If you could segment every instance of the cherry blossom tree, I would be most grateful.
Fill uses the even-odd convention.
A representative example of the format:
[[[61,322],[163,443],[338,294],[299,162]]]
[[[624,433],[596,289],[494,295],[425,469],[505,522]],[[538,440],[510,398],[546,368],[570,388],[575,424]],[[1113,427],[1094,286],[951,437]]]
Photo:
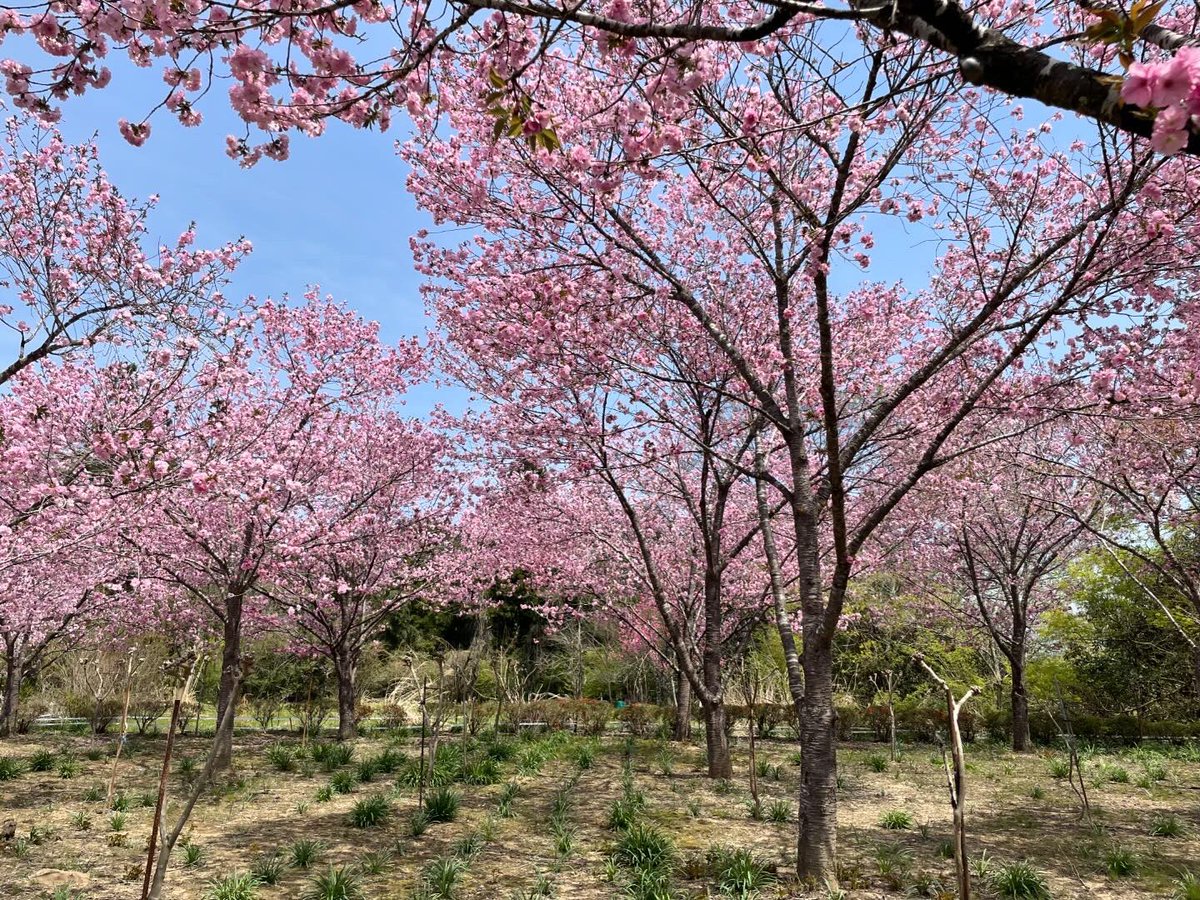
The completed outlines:
[[[731,774],[723,661],[745,647],[753,625],[761,620],[767,580],[754,562],[758,517],[749,472],[752,441],[762,425],[726,395],[736,376],[684,327],[678,333],[654,332],[641,341],[624,334],[597,335],[591,347],[578,346],[573,335],[550,324],[531,345],[521,339],[530,323],[515,303],[501,321],[469,325],[447,318],[449,344],[441,355],[442,367],[487,399],[492,408],[480,420],[481,442],[499,466],[528,465],[547,473],[552,489],[523,492],[528,505],[541,508],[536,515],[569,523],[584,557],[598,552],[607,563],[599,569],[612,582],[589,581],[591,593],[608,601],[601,608],[635,634],[637,642],[679,673],[680,718],[687,723],[692,695],[699,701],[705,719],[709,776],[727,779]],[[463,352],[463,344],[490,343],[490,353]],[[508,567],[532,568],[530,561],[506,560]],[[527,284],[505,289],[523,292]]]
[[[954,612],[967,618],[988,635],[1009,666],[1013,750],[1020,752],[1030,749],[1029,706],[1025,675],[1029,645],[1040,612],[1066,603],[1057,579],[1084,545],[1088,526],[1097,518],[1102,506],[1091,482],[1056,469],[1048,472],[1042,458],[1071,459],[1070,447],[1062,425],[1029,431],[999,446],[976,453],[957,466],[944,469],[911,499],[930,505],[924,516],[932,525],[924,540],[917,538],[909,553],[928,570],[928,587],[947,596]]]
[[[905,496],[928,474],[998,439],[1001,419],[1018,432],[1042,422],[1060,391],[1100,368],[1096,342],[1115,340],[1129,322],[1162,321],[1194,280],[1195,221],[1188,162],[1162,159],[1122,137],[1059,140],[1052,123],[1020,131],[1020,111],[977,92],[954,100],[926,72],[922,48],[879,41],[862,60],[850,45],[815,78],[806,77],[810,32],[802,30],[765,57],[706,44],[660,61],[659,77],[643,90],[627,89],[631,72],[649,64],[611,42],[590,43],[573,56],[540,53],[536,28],[493,19],[479,40],[504,43],[510,55],[494,69],[468,54],[439,58],[438,96],[405,152],[417,172],[409,186],[438,222],[477,229],[476,237],[456,247],[419,235],[415,244],[432,306],[460,352],[476,360],[511,359],[515,369],[548,346],[564,380],[616,347],[637,361],[637,346],[668,346],[676,333],[735,375],[725,394],[763,422],[769,506],[784,503],[800,618],[802,772],[798,866],[805,875],[832,877],[837,850],[832,647],[851,577],[871,566]],[[903,229],[937,238],[924,281],[862,282],[878,238]],[[497,123],[525,113],[512,79],[563,87],[542,97],[525,142],[496,139]],[[1101,319],[1113,323],[1080,340],[1075,333]],[[1007,380],[1006,374],[1027,365],[1037,377]],[[541,130],[554,123],[551,147]]]
[[[311,291],[299,307],[266,302],[231,323],[242,332],[229,352],[205,361],[193,380],[170,404],[174,428],[161,437],[176,462],[164,470],[157,504],[126,531],[127,539],[149,557],[155,576],[189,594],[198,609],[206,610],[222,633],[222,667],[217,720],[228,725],[217,736],[217,768],[230,763],[234,718],[224,716],[225,708],[237,703],[242,671],[242,640],[246,624],[267,624],[262,586],[279,577],[303,549],[305,514],[315,507],[356,404],[366,404],[406,383],[405,370],[417,352],[414,348],[388,349],[378,339],[377,326]]]
[[[0,385],[31,364],[82,349],[98,354],[105,347],[135,344],[142,350],[182,332],[206,333],[206,313],[249,244],[241,240],[212,250],[194,249],[195,229],[189,227],[172,246],[146,247],[147,218],[155,203],[135,204],[122,197],[100,167],[95,143],[68,145],[60,134],[25,116],[6,120],[0,159],[0,333],[4,334],[5,354],[0,360]],[[16,351],[8,358],[10,339]]]
[[[297,549],[278,577],[261,589],[284,610],[283,623],[302,646],[331,660],[338,680],[339,739],[351,739],[356,733],[359,664],[363,652],[380,631],[386,619],[415,597],[427,598],[439,589],[438,555],[451,540],[453,514],[457,507],[456,472],[447,466],[448,445],[445,435],[376,402],[367,411],[359,408],[341,419],[335,445],[322,447],[328,467],[293,527],[301,533],[291,540]],[[412,375],[419,373],[420,359],[414,360]]]
[[[201,100],[219,80],[229,80],[228,100],[247,124],[247,137],[229,137],[229,153],[247,162],[288,156],[288,133],[320,134],[329,119],[385,129],[396,109],[418,110],[438,96],[444,83],[434,76],[439,58],[482,51],[482,69],[503,72],[513,56],[567,57],[600,45],[638,63],[622,82],[637,88],[707,76],[687,60],[730,48],[784,61],[797,40],[818,48],[854,43],[855,78],[861,82],[878,45],[905,47],[925,59],[922,68],[944,83],[943,90],[972,95],[976,86],[1078,113],[1133,134],[1151,135],[1163,149],[1200,146],[1185,122],[1195,110],[1182,106],[1196,80],[1188,45],[1195,35],[1195,10],[1184,2],[1164,5],[1141,0],[1130,7],[1080,0],[1057,0],[1034,16],[1018,2],[975,7],[952,0],[898,0],[889,4],[756,0],[721,5],[701,0],[683,2],[454,0],[439,6],[408,0],[233,6],[213,0],[147,9],[136,0],[61,0],[6,11],[0,32],[24,52],[0,63],[15,103],[52,118],[67,95],[106,86],[113,76],[104,59],[121,50],[140,68],[164,60],[162,106],[187,126],[199,123]],[[553,137],[531,108],[555,91],[532,70],[504,74],[524,108],[496,128]],[[138,109],[120,127],[128,141],[142,145],[150,135],[150,123]],[[1132,69],[1123,105],[1120,80],[1137,55],[1152,60],[1145,69]],[[827,69],[815,53],[802,71],[803,77],[821,76]],[[1158,81],[1179,82],[1181,89],[1154,90]],[[266,136],[259,142],[247,138],[251,131]]]
[[[121,531],[153,502],[154,482],[166,458],[139,438],[160,431],[165,421],[162,385],[177,378],[179,361],[170,354],[141,373],[129,362],[100,367],[85,359],[27,367],[14,377],[0,402],[0,592],[5,598],[0,620],[7,685],[1,726],[10,731],[15,724],[21,681],[44,664],[47,654],[85,629],[96,631],[128,625],[154,608],[154,592],[140,582],[140,562],[117,538]]]

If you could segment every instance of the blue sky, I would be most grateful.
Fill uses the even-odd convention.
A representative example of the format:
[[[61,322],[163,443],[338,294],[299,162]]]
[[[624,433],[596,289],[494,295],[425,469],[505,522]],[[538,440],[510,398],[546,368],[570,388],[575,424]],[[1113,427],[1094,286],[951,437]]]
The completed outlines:
[[[185,128],[163,109],[152,118],[152,137],[140,148],[131,147],[117,132],[119,118],[138,121],[166,95],[159,64],[140,70],[116,54],[106,62],[115,70],[111,86],[69,99],[63,106],[62,130],[69,140],[82,141],[96,135],[103,165],[124,195],[141,198],[157,193],[161,198],[150,224],[152,236],[169,242],[193,220],[198,223],[198,244],[210,246],[245,235],[255,250],[237,271],[230,295],[299,295],[312,283],[380,323],[386,340],[423,333],[432,324],[425,316],[407,239],[417,230],[432,225],[404,190],[408,169],[395,153],[394,144],[405,137],[403,114],[395,117],[398,126],[388,133],[358,130],[330,121],[326,134],[316,140],[293,134],[290,159],[282,164],[265,159],[249,171],[224,155],[226,134],[243,135],[245,127],[231,110],[219,82],[199,108],[205,120],[198,128]],[[850,290],[858,279],[890,282],[921,271],[933,251],[922,228],[911,232],[904,221],[874,222],[879,240],[870,271],[861,274],[849,263],[835,269],[836,288]],[[466,392],[428,387],[412,394],[409,408],[418,415],[438,402],[460,409]]]
[[[129,62],[114,57],[108,61],[115,71],[111,87],[67,100],[60,128],[73,143],[96,135],[104,168],[124,195],[141,198],[157,193],[161,198],[150,223],[152,236],[169,242],[193,220],[198,224],[198,245],[210,246],[245,235],[255,250],[238,269],[230,295],[298,295],[313,283],[380,323],[385,340],[423,333],[428,326],[408,245],[409,235],[429,223],[403,188],[408,170],[395,154],[394,143],[406,135],[399,127],[387,133],[357,131],[334,121],[321,139],[292,138],[290,159],[282,164],[266,160],[246,171],[224,154],[225,135],[244,133],[223,95],[210,95],[201,107],[205,122],[195,128],[184,128],[168,113],[153,116],[151,139],[141,148],[132,147],[118,134],[117,121],[123,117],[136,122],[162,98],[165,87],[159,77],[161,66],[135,71]],[[430,389],[412,397],[412,407],[422,410],[438,400]]]

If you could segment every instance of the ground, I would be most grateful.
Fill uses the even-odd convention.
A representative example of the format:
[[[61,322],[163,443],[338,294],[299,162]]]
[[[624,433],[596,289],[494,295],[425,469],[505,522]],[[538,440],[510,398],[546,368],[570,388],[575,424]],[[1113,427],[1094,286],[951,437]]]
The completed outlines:
[[[280,853],[283,867],[277,884],[257,888],[258,900],[304,897],[330,865],[352,867],[366,899],[409,898],[435,873],[456,884],[447,893],[462,900],[545,896],[539,882],[563,900],[624,897],[632,870],[609,861],[621,833],[609,827],[614,803],[625,794],[645,797],[638,818],[671,837],[675,847],[674,896],[701,897],[718,892],[709,850],[716,846],[750,848],[778,877],[760,897],[827,897],[828,891],[806,891],[791,878],[795,843],[795,795],[799,773],[794,742],[770,740],[759,744],[761,818],[752,817],[745,741],[738,742],[733,783],[704,778],[701,747],[610,735],[597,741],[564,734],[504,738],[491,755],[501,757],[497,784],[454,784],[462,802],[456,818],[412,835],[417,789],[405,783],[420,749],[415,737],[373,736],[355,742],[352,762],[333,770],[303,755],[290,771],[279,771],[267,754],[272,746],[300,747],[294,735],[239,735],[235,772],[201,800],[187,833],[195,858],[190,866],[181,847],[174,855],[166,895],[173,900],[201,900],[216,881]],[[1089,823],[1071,786],[1053,770],[1064,757],[1049,750],[1021,755],[980,743],[969,747],[968,825],[973,862],[984,897],[992,874],[1007,862],[1025,858],[1046,880],[1053,898],[1166,898],[1186,869],[1200,870],[1200,749],[1091,753],[1084,757],[1092,815]],[[138,897],[164,740],[134,737],[118,764],[116,782],[126,810],[115,814],[103,796],[112,770],[113,738],[39,734],[0,742],[0,756],[18,759],[20,773],[0,782],[0,825],[15,822],[15,836],[0,847],[0,897],[117,900]],[[839,752],[841,884],[847,898],[949,896],[953,863],[945,857],[951,824],[941,757],[936,747],[908,746],[894,763],[879,745],[855,744]],[[393,773],[380,773],[326,799],[324,787],[391,747]],[[192,761],[202,760],[206,739],[187,737],[177,744],[170,793],[183,793]],[[378,794],[388,798],[391,815],[380,825],[356,828],[348,818],[356,802]],[[290,847],[306,839],[320,842],[320,859],[306,870],[289,865]],[[55,754],[47,772],[30,770],[38,750]],[[887,813],[907,813],[908,827],[884,828]],[[512,781],[520,788],[505,810],[500,797]],[[467,745],[467,760],[483,759],[488,747]],[[1183,829],[1176,837],[1151,836],[1156,821],[1160,830]],[[484,770],[476,781],[498,777]]]

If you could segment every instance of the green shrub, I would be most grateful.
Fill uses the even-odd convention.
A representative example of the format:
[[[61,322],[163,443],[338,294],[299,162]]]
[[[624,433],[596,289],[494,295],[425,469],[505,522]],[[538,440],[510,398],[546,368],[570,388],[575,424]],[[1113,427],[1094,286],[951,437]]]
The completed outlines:
[[[410,834],[414,837],[418,837],[426,832],[429,826],[431,821],[427,813],[423,808],[414,812],[410,820]]]
[[[373,767],[378,773],[390,775],[394,773],[406,762],[407,758],[404,753],[392,748],[387,748],[375,756],[372,760]]]
[[[290,847],[288,853],[290,863],[293,868],[304,869],[310,868],[320,857],[323,849],[321,844],[317,840],[303,838],[295,841]]]
[[[1003,900],[1052,900],[1049,888],[1043,876],[1026,861],[1018,861],[997,866],[988,878],[989,886]]]
[[[223,878],[210,880],[208,890],[205,896],[205,900],[255,900],[257,895],[258,881],[251,873],[234,873]]]
[[[284,861],[277,853],[269,856],[260,857],[251,865],[251,873],[260,884],[271,886],[275,885],[281,880],[284,870]]]
[[[378,851],[370,851],[363,854],[360,858],[357,865],[358,870],[365,875],[370,876],[377,876],[383,873],[389,866],[391,861],[390,856],[386,853]]]
[[[877,847],[874,854],[878,871],[892,889],[899,890],[906,880],[913,864],[913,852],[898,844],[885,844]]]
[[[490,785],[498,783],[503,776],[498,762],[490,757],[485,756],[480,758],[472,760],[464,765],[462,771],[462,779],[465,783],[473,785]]]
[[[349,823],[355,827],[362,828],[377,827],[383,824],[390,818],[392,811],[391,806],[386,797],[378,794],[363,798],[356,802],[349,814]]]
[[[883,753],[872,753],[867,756],[865,763],[869,770],[878,773],[882,773],[888,771],[890,764],[889,759]]]
[[[70,757],[65,757],[58,762],[57,769],[58,776],[63,779],[71,779],[76,777],[82,772],[82,767],[78,761]]]
[[[723,895],[747,900],[774,882],[774,877],[763,862],[757,859],[749,850],[743,849],[728,850],[721,847],[709,852],[709,862],[715,878],[719,892]]]
[[[776,823],[785,823],[790,820],[791,812],[790,802],[782,799],[779,799],[772,802],[768,808],[767,816],[770,821]]]
[[[353,791],[358,782],[357,773],[350,771],[342,771],[334,773],[330,779],[329,786],[334,793],[341,794],[347,794]]]
[[[432,791],[426,796],[424,804],[424,811],[430,822],[450,822],[456,820],[460,804],[460,795],[448,787],[442,787]]]
[[[499,762],[510,761],[516,757],[518,750],[516,744],[511,741],[500,739],[494,737],[485,744],[484,751],[488,757]]]
[[[673,862],[675,854],[673,843],[667,835],[652,825],[642,822],[635,821],[625,830],[617,844],[616,855],[621,863],[633,869],[666,869]]]
[[[1136,873],[1138,866],[1138,861],[1135,854],[1128,848],[1120,846],[1109,848],[1104,857],[1105,868],[1110,878],[1115,879],[1130,877]]]
[[[1049,771],[1052,777],[1056,779],[1066,779],[1070,774],[1071,768],[1071,764],[1069,760],[1060,758],[1053,758],[1049,764]]]
[[[56,757],[54,753],[50,751],[42,749],[36,751],[31,755],[29,763],[29,770],[32,772],[49,772],[55,767],[56,761]]]
[[[189,868],[197,866],[200,862],[203,855],[203,850],[199,845],[189,842],[183,845],[184,855],[184,865]]]
[[[288,747],[282,744],[274,744],[265,751],[266,758],[276,770],[282,772],[293,772],[297,767],[295,753]]]
[[[636,820],[643,806],[628,797],[621,797],[616,800],[611,807],[607,826],[614,831],[623,831],[628,829]]]
[[[581,770],[591,769],[594,764],[596,753],[596,747],[593,742],[589,741],[581,744],[576,754],[576,763]]]
[[[309,886],[302,896],[304,900],[362,900],[364,892],[356,874],[348,868],[331,866],[328,870],[314,877]]]
[[[318,743],[312,745],[310,749],[310,758],[326,772],[331,772],[350,763],[354,754],[354,747],[348,744],[328,744]]]
[[[0,757],[0,781],[5,781],[14,779],[18,777],[22,774],[23,769],[20,763],[16,758],[10,757]]]
[[[457,894],[459,883],[467,868],[467,863],[462,859],[456,856],[448,856],[436,859],[426,868],[423,878],[423,885],[429,897],[438,900],[452,900]]]
[[[1153,836],[1157,837],[1174,838],[1182,836],[1185,830],[1182,822],[1177,816],[1171,813],[1155,815],[1151,822],[1149,833]]]
[[[1172,900],[1200,900],[1200,878],[1194,874],[1189,872],[1184,872],[1175,883],[1172,896]]]
[[[880,819],[880,826],[889,830],[906,830],[912,827],[912,817],[908,812],[899,810],[891,810],[883,814]]]
[[[473,832],[464,836],[454,845],[453,852],[454,855],[466,861],[470,861],[482,851],[485,843],[482,836],[477,832]]]

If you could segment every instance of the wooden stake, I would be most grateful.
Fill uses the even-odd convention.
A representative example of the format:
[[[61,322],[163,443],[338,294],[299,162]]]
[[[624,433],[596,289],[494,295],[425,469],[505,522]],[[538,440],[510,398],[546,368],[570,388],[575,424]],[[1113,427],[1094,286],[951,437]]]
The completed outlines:
[[[127,739],[127,720],[130,703],[131,691],[131,685],[134,657],[134,648],[130,648],[127,663],[127,675],[125,685],[120,731],[107,790],[106,805],[111,805],[121,752]]]
[[[961,698],[955,699],[952,688],[928,664],[919,653],[914,659],[944,691],[947,705],[950,746],[953,763],[953,771],[943,748],[943,761],[945,768],[950,802],[953,814],[954,840],[954,852],[958,900],[970,900],[971,890],[967,851],[965,821],[966,797],[965,758],[959,723],[959,715],[964,705],[975,695],[981,691],[981,687],[971,687]]]
[[[176,731],[183,701],[191,687],[201,659],[200,654],[195,654],[192,659],[190,669],[177,688],[173,702],[171,718],[160,776],[156,803],[152,826],[148,842],[147,859],[141,896],[141,900],[147,900],[150,891],[157,841],[160,831],[165,802],[165,798]]]

